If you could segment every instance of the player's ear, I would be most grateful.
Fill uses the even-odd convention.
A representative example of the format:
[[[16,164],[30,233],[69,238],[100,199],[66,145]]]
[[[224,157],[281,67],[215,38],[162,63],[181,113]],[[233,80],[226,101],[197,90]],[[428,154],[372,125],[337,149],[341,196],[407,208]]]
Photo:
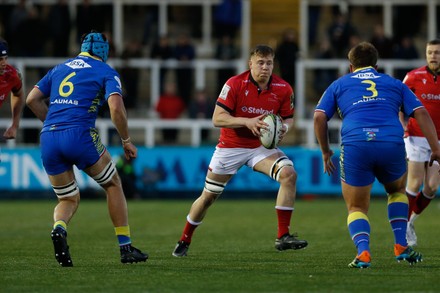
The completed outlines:
[[[351,65],[350,63],[349,68],[350,73],[352,73],[354,70],[354,68],[352,64]]]

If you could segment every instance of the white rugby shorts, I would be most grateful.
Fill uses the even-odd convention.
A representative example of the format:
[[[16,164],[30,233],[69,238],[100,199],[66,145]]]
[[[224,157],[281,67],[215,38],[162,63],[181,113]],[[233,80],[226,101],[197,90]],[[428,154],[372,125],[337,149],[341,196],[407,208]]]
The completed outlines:
[[[430,147],[426,138],[424,137],[413,136],[409,136],[405,138],[404,139],[406,152],[407,154],[407,158],[409,161],[420,162],[428,162],[430,161],[431,151]]]
[[[271,149],[267,149],[262,146],[256,148],[222,148],[216,147],[216,148],[210,162],[209,167],[212,172],[216,174],[225,175],[236,174],[241,167],[245,165],[253,169],[253,168],[257,163],[270,156],[277,153],[284,155],[281,150],[277,148]]]

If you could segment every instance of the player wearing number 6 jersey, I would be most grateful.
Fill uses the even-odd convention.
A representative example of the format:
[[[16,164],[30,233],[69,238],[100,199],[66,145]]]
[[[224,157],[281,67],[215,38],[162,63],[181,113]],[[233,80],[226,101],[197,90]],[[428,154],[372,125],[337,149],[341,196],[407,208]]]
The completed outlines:
[[[119,243],[122,263],[132,263],[146,260],[148,256],[131,245],[127,206],[120,179],[110,155],[102,143],[95,127],[98,111],[103,103],[108,103],[112,120],[122,140],[122,145],[127,159],[137,157],[137,149],[130,141],[126,112],[123,102],[121,84],[118,73],[106,63],[109,46],[104,34],[93,31],[82,38],[81,54],[54,67],[41,79],[28,95],[26,103],[35,114],[43,123],[40,139],[43,164],[59,202],[54,211],[54,223],[51,235],[57,261],[63,266],[73,266],[67,243],[67,225],[77,210],[80,199],[80,193],[74,174],[73,165],[84,171],[106,190],[108,209]],[[45,101],[46,97],[50,97],[48,106]]]
[[[354,268],[370,267],[370,227],[368,215],[371,188],[375,178],[384,185],[388,198],[388,217],[394,236],[394,251],[397,261],[405,260],[412,264],[422,260],[422,255],[407,245],[406,236],[408,209],[408,200],[405,194],[406,174],[407,170],[402,126],[399,120],[399,110],[402,109],[406,115],[413,117],[417,120],[427,139],[432,150],[431,161],[440,161],[440,150],[434,125],[427,111],[409,88],[400,81],[376,70],[378,55],[376,48],[371,43],[363,42],[351,49],[348,55],[351,72],[332,83],[324,93],[315,109],[314,120],[315,133],[321,149],[325,173],[331,174],[337,171],[332,161],[333,152],[330,148],[328,138],[328,121],[337,112],[342,119],[341,139],[340,174],[343,195],[348,211],[347,225],[351,237],[357,249],[357,256],[348,266]]]

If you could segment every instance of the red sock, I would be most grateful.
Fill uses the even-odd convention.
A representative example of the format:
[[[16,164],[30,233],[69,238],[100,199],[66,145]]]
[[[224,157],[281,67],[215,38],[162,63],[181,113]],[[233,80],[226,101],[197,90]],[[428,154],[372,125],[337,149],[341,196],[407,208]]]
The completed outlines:
[[[433,198],[434,197],[430,198],[426,197],[426,196],[422,191],[420,192],[419,192],[416,198],[413,210],[416,214],[421,214],[423,210],[427,207]]]
[[[411,215],[414,210],[414,208],[416,204],[416,200],[417,196],[415,196],[406,192],[406,193],[408,200],[409,205],[408,212],[408,221]],[[419,193],[420,195],[420,192]]]
[[[183,231],[182,235],[180,239],[182,241],[184,241],[188,243],[191,243],[191,239],[195,229],[199,226],[198,225],[194,225],[190,223],[187,221]]]
[[[290,225],[291,218],[293,210],[286,210],[276,209],[278,221],[278,238],[282,237],[284,235],[289,233]]]

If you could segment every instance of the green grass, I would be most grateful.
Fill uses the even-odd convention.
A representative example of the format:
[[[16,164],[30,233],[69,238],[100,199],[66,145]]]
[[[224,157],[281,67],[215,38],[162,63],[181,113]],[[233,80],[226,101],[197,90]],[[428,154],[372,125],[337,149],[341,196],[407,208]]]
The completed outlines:
[[[440,231],[438,221],[439,205],[435,200],[418,220],[416,226],[419,239],[418,250],[424,254],[424,262],[410,267],[408,263],[398,263],[394,260],[392,232],[387,220],[385,199],[374,200],[370,207],[372,265],[371,269],[350,269],[346,266],[357,254],[346,229],[346,209],[342,199],[309,201],[298,200],[292,221],[292,231],[298,231],[301,238],[309,240],[309,246],[305,250],[277,252],[274,248],[276,221],[273,200],[220,200],[210,210],[203,224],[196,232],[187,258],[173,258],[171,253],[181,233],[191,201],[129,201],[130,221],[134,245],[148,252],[151,258],[145,263],[124,265],[119,262],[119,252],[113,230],[104,201],[83,201],[69,228],[69,242],[74,268],[62,268],[54,260],[52,243],[49,236],[52,223],[52,212],[56,201],[0,201],[0,292],[205,292],[439,292],[440,251],[439,247]]]

